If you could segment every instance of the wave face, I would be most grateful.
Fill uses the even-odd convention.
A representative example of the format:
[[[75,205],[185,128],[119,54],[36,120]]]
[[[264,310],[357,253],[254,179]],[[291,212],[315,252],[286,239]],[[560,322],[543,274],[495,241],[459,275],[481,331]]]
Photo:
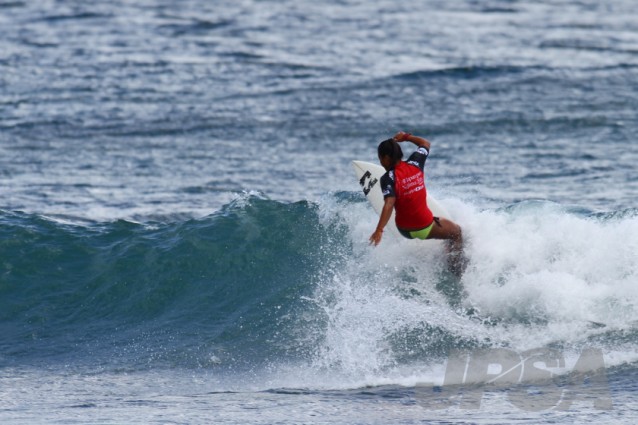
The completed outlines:
[[[342,386],[415,380],[454,349],[506,346],[519,351],[547,345],[572,349],[593,344],[615,353],[618,365],[635,361],[638,317],[637,261],[638,215],[634,209],[610,214],[594,214],[544,202],[527,202],[496,210],[481,210],[459,201],[446,200],[458,222],[463,222],[470,265],[460,282],[445,271],[441,243],[402,240],[390,231],[376,250],[366,244],[375,216],[362,196],[344,192],[324,197],[320,202],[283,203],[254,196],[242,196],[206,218],[168,223],[140,224],[123,221],[85,225],[70,224],[35,215],[5,211],[0,217],[0,332],[0,364],[68,362],[131,369],[165,367],[210,368],[231,377],[251,377],[253,384],[269,386]]]
[[[199,354],[223,347],[239,361],[254,362],[273,353],[281,354],[278,346],[266,343],[286,329],[284,317],[292,312],[300,295],[309,291],[311,280],[324,263],[333,263],[335,241],[342,240],[343,229],[322,227],[319,223],[317,206],[304,202],[286,204],[252,197],[238,200],[209,217],[170,224],[144,225],[121,221],[87,227],[63,224],[34,215],[4,212],[1,218],[0,256],[3,260],[0,282],[0,325],[4,336],[1,347],[5,361],[35,357],[44,359],[54,355],[75,355],[79,348],[97,354],[106,349],[108,355],[133,361],[172,358],[187,365],[200,360]]]

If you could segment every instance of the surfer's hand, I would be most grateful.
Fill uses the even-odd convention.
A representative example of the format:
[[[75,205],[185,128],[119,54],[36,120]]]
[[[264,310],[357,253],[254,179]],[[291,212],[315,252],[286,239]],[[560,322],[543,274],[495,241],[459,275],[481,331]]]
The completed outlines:
[[[383,231],[377,229],[371,236],[369,239],[371,245],[377,246],[380,242],[382,238],[382,235]]]
[[[411,135],[412,134],[408,133],[400,131],[401,132],[396,133],[393,139],[398,142],[403,142],[407,140]]]

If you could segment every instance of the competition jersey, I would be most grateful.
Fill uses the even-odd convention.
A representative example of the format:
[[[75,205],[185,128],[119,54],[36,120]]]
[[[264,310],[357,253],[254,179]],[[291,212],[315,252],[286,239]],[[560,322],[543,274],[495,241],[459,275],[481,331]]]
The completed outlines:
[[[388,171],[380,179],[384,199],[388,197],[395,197],[395,221],[398,228],[408,230],[418,230],[429,226],[433,221],[433,214],[427,205],[427,193],[424,181],[424,168],[429,152],[425,147],[420,147],[405,161],[401,161],[392,169]]]

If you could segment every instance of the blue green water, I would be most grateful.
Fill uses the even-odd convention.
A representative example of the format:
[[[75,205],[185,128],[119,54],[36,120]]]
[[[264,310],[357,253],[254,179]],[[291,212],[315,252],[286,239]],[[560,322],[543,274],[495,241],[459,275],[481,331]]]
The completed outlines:
[[[312,278],[327,264],[336,266],[344,249],[340,241],[346,234],[344,229],[326,230],[319,225],[316,206],[305,202],[286,204],[249,197],[244,203],[236,202],[205,218],[167,224],[139,224],[123,221],[84,226],[62,224],[26,213],[3,213],[2,218],[2,335],[3,364],[10,365],[31,362],[101,362],[107,364],[112,357],[144,368],[164,363],[192,367],[207,363],[218,348],[232,349],[235,360],[233,367],[273,360],[289,351],[266,342],[287,328],[281,317],[299,309],[299,297],[310,292]],[[141,351],[129,359],[117,352],[122,347],[135,347]]]
[[[638,229],[636,160],[638,50],[636,6],[630,0],[594,1],[325,2],[223,1],[114,1],[91,5],[76,1],[0,2],[0,423],[528,423],[634,423],[636,406]],[[447,356],[455,350],[506,349],[519,352],[546,346],[564,352],[566,374],[586,348],[602,349],[613,409],[604,411],[583,400],[566,411],[552,409],[536,412],[513,408],[500,391],[488,392],[479,411],[426,409],[418,400],[418,390],[443,383]],[[464,229],[469,266],[461,281],[446,273],[442,245],[403,240],[388,232],[377,249],[366,244],[378,220],[358,187],[350,160],[376,161],[376,144],[400,129],[421,135],[433,142],[426,169],[428,189]]]

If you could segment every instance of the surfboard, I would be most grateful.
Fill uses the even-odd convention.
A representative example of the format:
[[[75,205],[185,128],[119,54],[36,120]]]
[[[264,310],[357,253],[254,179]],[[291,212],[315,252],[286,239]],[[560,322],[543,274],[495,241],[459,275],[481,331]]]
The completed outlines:
[[[356,176],[364,194],[378,215],[381,213],[384,203],[383,195],[380,185],[380,180],[382,176],[387,171],[380,165],[356,160],[351,162],[354,168]],[[428,192],[427,197],[427,205],[436,217],[441,217],[450,219],[450,215],[444,207]],[[389,223],[394,224],[394,211]],[[396,230],[395,225],[391,226]]]

